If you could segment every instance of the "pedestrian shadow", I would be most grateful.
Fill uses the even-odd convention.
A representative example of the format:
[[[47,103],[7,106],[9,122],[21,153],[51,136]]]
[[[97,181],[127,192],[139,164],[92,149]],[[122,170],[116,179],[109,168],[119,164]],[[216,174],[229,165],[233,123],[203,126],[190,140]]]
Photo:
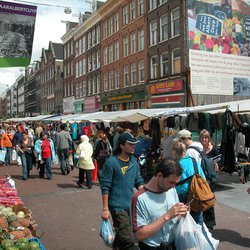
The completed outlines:
[[[228,185],[216,183],[214,190],[215,192],[219,192],[222,191],[235,189],[235,188],[231,186],[230,187],[228,183]]]
[[[75,183],[70,184],[72,183],[64,183],[66,184],[61,183],[56,185],[59,186],[57,187],[64,189],[72,188],[70,189],[75,188],[77,190],[78,188],[79,190],[79,188],[76,183],[74,184]]]
[[[250,239],[245,237],[242,237],[238,232],[230,230],[224,229],[215,229],[212,231],[212,235],[215,239],[219,239],[222,242],[230,242],[234,244],[239,246],[246,247],[248,248],[250,245]]]

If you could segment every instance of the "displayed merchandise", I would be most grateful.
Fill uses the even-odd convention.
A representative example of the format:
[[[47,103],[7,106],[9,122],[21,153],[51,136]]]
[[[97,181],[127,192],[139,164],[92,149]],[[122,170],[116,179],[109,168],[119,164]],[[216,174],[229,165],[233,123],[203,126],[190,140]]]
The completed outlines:
[[[34,227],[36,224],[32,217],[32,212],[24,206],[22,201],[18,194],[17,189],[12,187],[15,187],[15,182],[10,178],[12,177],[8,175],[0,178],[0,249],[10,249],[21,250],[25,249],[40,250],[45,250],[45,249],[39,239],[36,238],[36,231]]]

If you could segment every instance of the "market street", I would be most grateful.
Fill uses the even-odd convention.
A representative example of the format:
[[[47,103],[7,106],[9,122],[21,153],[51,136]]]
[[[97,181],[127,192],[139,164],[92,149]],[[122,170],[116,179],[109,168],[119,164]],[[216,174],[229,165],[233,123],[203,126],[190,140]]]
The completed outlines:
[[[11,174],[16,183],[18,191],[26,207],[31,209],[33,219],[38,223],[37,232],[38,236],[42,236],[40,240],[43,244],[46,250],[96,250],[107,249],[99,235],[101,219],[101,194],[99,185],[95,184],[91,190],[87,189],[79,189],[76,184],[79,169],[75,169],[70,175],[65,176],[61,175],[58,166],[52,168],[53,176],[53,180],[41,179],[38,178],[38,170],[33,169],[31,173],[31,178],[26,181],[21,180],[20,176],[22,169],[14,164],[9,167],[0,166],[0,177],[7,173]],[[236,174],[230,175],[222,172],[219,177],[216,193],[217,200],[216,211],[217,227],[212,231],[214,238],[221,240],[218,250],[249,249],[250,243],[250,233],[249,229],[250,219],[250,195],[247,194],[246,190],[250,185],[250,181],[246,184],[241,184],[239,178]]]

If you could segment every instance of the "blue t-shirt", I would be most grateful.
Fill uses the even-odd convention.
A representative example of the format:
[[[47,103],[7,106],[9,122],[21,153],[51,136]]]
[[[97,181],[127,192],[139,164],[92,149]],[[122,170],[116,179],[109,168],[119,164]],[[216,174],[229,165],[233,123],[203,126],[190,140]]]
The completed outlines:
[[[179,160],[179,162],[181,166],[183,171],[181,176],[180,181],[181,181],[195,174],[195,172],[192,159],[191,158],[189,155],[186,155],[185,157]],[[191,181],[191,178],[190,180],[183,184],[176,187],[177,193],[180,194],[188,194],[189,190],[189,186]],[[199,162],[197,162],[197,166],[199,174],[206,180],[206,178],[204,173]]]
[[[142,227],[151,224],[173,207],[176,203],[180,202],[175,188],[171,188],[168,192],[156,193],[150,191],[145,187],[138,192],[134,194],[132,201],[132,214],[133,230],[138,231]],[[176,217],[165,223],[161,229],[153,235],[144,240],[143,242],[148,245],[154,247],[159,246],[163,242],[172,243],[174,240],[174,230],[177,225],[178,218]]]

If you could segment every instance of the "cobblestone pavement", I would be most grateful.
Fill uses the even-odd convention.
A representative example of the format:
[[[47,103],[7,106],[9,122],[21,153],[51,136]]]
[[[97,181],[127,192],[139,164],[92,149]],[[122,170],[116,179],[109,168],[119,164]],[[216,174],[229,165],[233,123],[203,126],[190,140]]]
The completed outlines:
[[[25,206],[31,209],[33,218],[38,223],[37,233],[46,249],[47,250],[103,250],[107,249],[99,235],[101,217],[101,194],[99,184],[96,182],[91,190],[85,188],[81,189],[77,187],[76,183],[78,174],[78,169],[73,170],[69,175],[65,176],[61,175],[58,166],[54,166],[52,170],[53,176],[53,180],[42,179],[38,178],[38,169],[33,169],[31,173],[31,178],[25,181],[21,180],[21,173],[22,169],[16,165],[12,165],[9,167],[0,166],[0,176],[7,173],[11,174],[16,183],[19,194],[24,202]],[[218,250],[249,249],[250,245],[250,195],[246,194],[246,190],[250,185],[250,181],[246,184],[241,184],[237,175],[232,175],[221,173],[218,180],[218,184],[216,190],[217,203],[215,208],[216,212],[217,226],[212,232],[214,238],[219,239],[220,243]]]

